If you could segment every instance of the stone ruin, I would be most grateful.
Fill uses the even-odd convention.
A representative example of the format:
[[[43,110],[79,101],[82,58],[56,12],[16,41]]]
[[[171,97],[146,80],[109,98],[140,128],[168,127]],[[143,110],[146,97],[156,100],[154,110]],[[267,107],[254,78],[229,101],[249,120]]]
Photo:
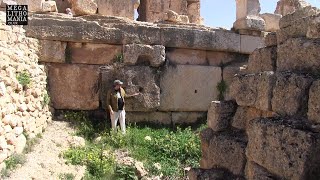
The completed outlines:
[[[127,117],[128,122],[149,122],[161,124],[186,124],[194,123],[208,115],[209,128],[202,133],[203,156],[200,169],[191,171],[189,176],[195,179],[209,176],[254,177],[263,169],[274,177],[294,177],[306,177],[312,172],[302,169],[306,167],[312,170],[317,167],[311,160],[311,166],[302,166],[318,151],[312,139],[315,134],[313,125],[317,116],[317,89],[315,78],[299,74],[304,71],[317,73],[319,26],[318,10],[299,0],[280,0],[275,14],[260,14],[260,5],[258,0],[237,0],[237,19],[232,30],[208,27],[201,25],[200,8],[200,0],[143,0],[139,1],[109,0],[58,0],[54,1],[36,0],[0,0],[0,10],[4,10],[5,4],[27,4],[30,12],[28,26],[5,26],[5,13],[0,11],[0,98],[1,115],[0,132],[0,168],[4,166],[3,161],[14,152],[21,152],[26,143],[25,133],[30,138],[43,131],[55,110],[83,110],[105,115],[105,93],[115,78],[124,80],[127,93],[142,92],[140,96],[128,100]],[[269,166],[272,160],[258,152],[263,147],[268,147],[274,152],[280,148],[278,153],[271,154],[273,159],[277,158],[286,153],[291,157],[282,161],[290,163],[290,169],[284,169],[279,172]],[[300,138],[293,145],[306,151],[302,159],[298,161],[296,157],[301,151],[286,151],[287,146],[279,144],[279,137],[290,138],[282,134],[285,130]],[[26,71],[31,75],[32,84],[24,89],[16,79],[17,74]],[[225,92],[219,92],[217,86],[224,81],[229,88]],[[278,136],[270,136],[270,140],[264,137],[266,127],[271,133],[276,132]],[[222,95],[228,101],[212,102],[208,110],[208,106],[212,100],[216,100]],[[51,103],[47,105],[43,103],[47,93],[51,98]],[[286,115],[307,120],[281,119]],[[287,174],[292,167],[300,169],[294,174]],[[135,8],[139,14],[138,21],[133,21]],[[72,8],[73,17],[65,13],[66,8]],[[302,147],[304,137],[309,144]],[[264,117],[252,123],[248,120]],[[289,94],[298,93],[297,98]],[[274,118],[272,122],[263,118]],[[252,150],[245,154],[245,148]],[[239,164],[230,160],[239,160]],[[292,74],[285,71],[294,70]],[[309,62],[303,62],[307,57]]]
[[[284,16],[280,20],[280,29],[275,33],[267,34],[264,47],[256,49],[249,57],[248,66],[235,76],[230,87],[230,98],[225,101],[212,101],[208,111],[208,128],[201,132],[201,141],[202,155],[200,169],[192,169],[189,173],[190,180],[201,179],[247,179],[251,180],[274,179],[320,179],[320,108],[319,96],[320,92],[319,72],[320,68],[320,10],[314,7],[306,6]],[[283,13],[292,12],[283,7]]]

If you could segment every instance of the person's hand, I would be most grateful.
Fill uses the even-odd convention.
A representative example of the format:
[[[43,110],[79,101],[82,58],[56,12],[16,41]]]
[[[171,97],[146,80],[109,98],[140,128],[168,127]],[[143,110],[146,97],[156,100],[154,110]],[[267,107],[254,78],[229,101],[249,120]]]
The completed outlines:
[[[137,96],[140,95],[140,92],[133,94],[133,96]]]

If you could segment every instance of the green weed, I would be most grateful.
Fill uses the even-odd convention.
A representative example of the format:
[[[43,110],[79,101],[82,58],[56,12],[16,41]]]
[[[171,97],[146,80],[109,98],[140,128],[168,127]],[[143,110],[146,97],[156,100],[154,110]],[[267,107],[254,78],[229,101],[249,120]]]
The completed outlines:
[[[25,88],[31,83],[31,79],[30,74],[26,71],[22,71],[24,72],[20,72],[17,76],[18,77],[16,77],[18,81],[23,87],[24,88]]]
[[[59,179],[62,180],[74,180],[75,179],[75,175],[74,175],[71,173],[63,173],[59,175]]]

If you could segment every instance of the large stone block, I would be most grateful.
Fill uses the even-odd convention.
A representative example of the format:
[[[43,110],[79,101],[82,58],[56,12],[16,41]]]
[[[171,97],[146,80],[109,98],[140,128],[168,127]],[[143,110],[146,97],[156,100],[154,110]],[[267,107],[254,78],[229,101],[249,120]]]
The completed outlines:
[[[206,51],[202,50],[183,49],[175,49],[171,50],[167,50],[166,57],[166,58],[170,63],[180,65],[207,65],[208,63],[206,57]]]
[[[245,150],[247,142],[245,135],[241,133],[235,132],[223,132],[221,133],[211,134],[210,140],[207,141],[207,137],[203,137],[209,135],[207,134],[201,133],[201,140],[202,144],[207,142],[207,146],[202,146],[202,155],[200,163],[200,168],[206,169],[219,168],[223,168],[227,169],[234,174],[242,176],[244,173],[246,161]]]
[[[81,65],[59,64],[50,64],[49,67],[49,83],[51,100],[55,109],[61,109],[84,110],[93,110],[99,108],[99,92],[98,85],[99,71],[98,66],[90,65]]]
[[[320,18],[319,14],[316,18],[311,21],[310,21],[307,33],[307,38],[320,38]],[[320,13],[320,10],[319,11]]]
[[[277,6],[275,12],[275,14],[282,14],[280,15],[285,16],[294,12],[296,12],[295,11],[307,6],[309,6],[311,5],[304,0],[280,0],[279,2],[278,0]]]
[[[248,135],[248,145],[246,153],[249,161],[253,161],[266,169],[271,173],[276,175],[281,179],[318,179],[320,175],[319,167],[320,169],[319,156],[320,149],[319,142],[319,134],[308,131],[308,125],[304,123],[301,119],[264,118],[253,121],[250,121],[247,133]]]
[[[277,51],[277,46],[272,46],[274,47],[268,47],[257,49],[249,56],[248,67],[248,73],[257,73],[265,71],[275,71],[276,69]]]
[[[238,129],[245,130],[246,130],[248,126],[250,121],[257,118],[264,117],[272,117],[276,115],[276,114],[270,111],[263,111],[255,108],[249,107],[239,106],[236,111],[235,115],[233,117],[232,122],[232,126]]]
[[[102,70],[102,88],[101,95],[102,105],[105,109],[106,101],[106,94],[109,88],[112,88],[113,82],[116,78],[124,81],[124,85],[123,85],[128,95],[139,92],[142,93],[138,96],[132,97],[126,99],[126,111],[152,111],[157,109],[160,105],[160,94],[159,79],[159,75],[156,70],[151,68],[147,66],[128,66],[126,67],[113,67],[109,70]]]
[[[174,67],[170,66],[165,70],[160,82],[161,88],[161,104],[160,109],[166,111],[207,111],[209,105],[212,100],[216,99],[217,95],[217,91],[215,91],[217,85],[221,80],[221,68],[216,67],[204,66],[197,66],[179,65]]]
[[[282,16],[278,14],[264,13],[265,14],[261,14],[260,17],[262,17],[264,20],[266,25],[265,27],[265,31],[274,32],[280,29],[279,24],[279,22]]]
[[[175,124],[192,124],[201,121],[206,117],[206,113],[204,112],[172,112],[172,123]]]
[[[208,110],[207,119],[208,127],[215,131],[219,131],[227,129],[230,125],[231,120],[233,116],[235,113],[237,106],[236,108],[236,103],[233,101],[212,101],[210,105]]]
[[[272,180],[277,179],[277,177],[273,175],[264,168],[255,163],[256,162],[249,161],[246,165],[246,178],[249,180]]]
[[[308,111],[308,119],[314,123],[320,124],[320,81],[318,80],[319,81],[314,81],[311,87],[309,92]]]
[[[319,9],[315,8],[317,7],[308,6],[300,9],[297,9],[294,13],[288,14],[282,17],[279,23],[280,23],[280,28],[284,28],[294,24],[295,21],[299,21],[301,18],[305,18],[307,17],[316,15],[320,13]]]
[[[188,172],[188,176],[189,180],[244,180],[244,178],[239,176],[236,176],[224,169],[221,169],[217,168],[209,170],[197,168],[193,168],[189,171]]]
[[[124,63],[128,65],[145,64],[150,64],[150,66],[154,67],[158,67],[162,65],[165,61],[165,47],[161,45],[152,45],[154,46],[149,45],[135,44],[131,44],[129,45],[125,45],[123,50],[124,54],[123,52]]]
[[[265,40],[265,45],[266,47],[275,46],[277,45],[277,37],[275,32],[271,33],[268,33],[265,37],[264,42]]]
[[[75,14],[79,16],[84,15],[89,15],[96,14],[97,10],[97,2],[96,4],[95,0],[69,0],[72,6],[72,10],[76,13]]]
[[[131,123],[148,123],[161,124],[170,125],[172,120],[171,119],[171,112],[133,112],[127,111],[126,114],[126,120]]]
[[[16,1],[18,5],[28,5],[28,11],[33,12],[41,12],[42,10],[42,3],[46,2],[44,1],[46,0],[14,0]]]
[[[210,66],[225,66],[229,65],[233,63],[246,62],[248,61],[248,55],[244,54],[235,53],[216,51],[207,51],[207,55],[206,59],[207,59]]]
[[[278,50],[277,69],[279,71],[287,71],[287,70],[311,73],[317,73],[319,68],[320,68],[320,60],[319,62],[320,56],[320,40],[318,39],[314,39],[312,40],[304,38],[294,38],[296,39],[291,39],[282,44],[278,46]]]
[[[120,56],[122,53],[122,46],[116,45],[99,44],[83,43],[72,43],[70,42],[67,49],[68,57],[72,63],[89,64],[110,64],[116,61],[117,56],[121,57]]]
[[[42,62],[49,62],[64,63],[65,61],[65,55],[67,43],[66,42],[54,41],[44,40],[40,40],[39,43],[39,53],[38,51],[39,61]]]
[[[237,20],[238,21],[234,22],[233,27],[237,30],[254,30],[261,31],[265,30],[266,24],[264,19],[258,16],[247,16],[241,19],[237,19]]]
[[[313,79],[307,76],[299,75],[288,73],[282,73],[277,75],[277,80],[273,90],[272,106],[272,110],[277,113],[284,116],[287,115],[293,116],[294,115],[298,115],[302,116],[306,115],[307,110],[308,96],[309,89],[312,83]]]
[[[241,42],[240,53],[249,54],[251,54],[255,49],[264,47],[265,46],[264,42],[263,37],[254,36],[242,35],[241,36]]]
[[[200,2],[190,2],[192,3],[188,3],[187,10],[188,16],[191,24],[192,23],[199,24],[201,23],[200,8]]]
[[[260,4],[259,0],[236,0],[236,20],[244,18],[248,16],[254,16],[259,15],[261,8],[260,9]]]
[[[250,106],[264,111],[268,111],[271,110],[271,101],[273,88],[276,80],[275,81],[275,76],[273,72],[264,72],[259,74],[239,75],[236,76],[230,87],[230,93],[231,97],[235,99],[238,105],[243,106]]]
[[[42,3],[42,11],[45,12],[58,12],[57,6],[55,1],[46,1]]]
[[[95,0],[97,1],[98,11],[99,14],[109,16],[114,16],[125,17],[133,20],[134,18],[134,2],[131,0],[130,1],[126,0]]]

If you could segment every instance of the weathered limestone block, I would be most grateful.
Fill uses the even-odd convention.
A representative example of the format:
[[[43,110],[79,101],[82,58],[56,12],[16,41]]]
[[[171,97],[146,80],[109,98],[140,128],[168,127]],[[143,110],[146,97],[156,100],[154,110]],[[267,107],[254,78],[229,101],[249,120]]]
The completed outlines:
[[[27,139],[26,141],[26,137],[22,134],[20,135],[15,139],[14,143],[15,149],[15,153],[19,154],[22,153],[26,145]]]
[[[127,94],[131,94],[139,92],[142,93],[138,96],[132,97],[126,99],[126,111],[141,111],[143,112],[156,110],[160,105],[160,94],[159,79],[159,75],[156,70],[151,68],[147,66],[130,66],[126,67],[118,67],[120,68],[115,67],[108,71],[102,71],[102,85],[101,98],[103,106],[105,109],[106,101],[106,94],[108,89],[112,88],[113,82],[116,78],[124,81],[124,86]]]
[[[260,17],[264,19],[266,25],[265,27],[265,31],[274,32],[280,29],[279,24],[279,22],[282,17],[282,16],[278,14],[264,13],[265,14],[261,14]]]
[[[224,132],[220,133],[211,134],[211,137],[209,137],[209,141],[207,141],[208,137],[203,137],[209,135],[207,134],[201,133],[201,144],[205,143],[208,145],[202,146],[202,155],[200,163],[200,168],[206,169],[219,168],[223,168],[227,169],[234,174],[242,176],[244,173],[246,161],[245,150],[247,142],[245,135],[241,133],[235,132]],[[204,130],[207,131],[209,130]]]
[[[98,8],[98,13],[102,15],[111,16],[115,16],[124,17],[128,18],[132,20],[134,19],[134,2],[131,0],[130,1],[126,0],[96,0]]]
[[[240,52],[246,54],[251,54],[256,48],[260,48],[265,46],[264,42],[263,37],[258,37],[245,35],[241,35],[241,41]]]
[[[237,20],[238,21],[234,22],[233,27],[238,30],[244,29],[247,30],[253,30],[264,31],[266,26],[266,23],[264,19],[258,16],[248,16],[241,19],[237,19]]]
[[[200,121],[205,118],[206,113],[204,112],[172,112],[172,123],[175,124],[192,124]]]
[[[181,20],[179,14],[174,11],[170,10],[169,9],[166,13],[166,16],[164,20],[167,21],[175,23],[181,22]]]
[[[150,64],[150,66],[154,67],[158,67],[162,65],[165,61],[165,47],[161,45],[156,45],[150,46],[152,45],[132,44],[128,44],[130,45],[125,45],[123,48],[123,53],[124,63],[128,65],[145,64]]]
[[[277,113],[284,116],[287,115],[293,116],[294,115],[305,115],[307,110],[308,92],[313,80],[313,79],[307,76],[299,75],[288,73],[282,73],[277,75],[277,80],[273,90],[272,106],[272,110]]]
[[[233,101],[212,101],[210,105],[208,110],[207,119],[208,127],[215,131],[219,131],[227,129],[230,125],[231,120],[233,116],[235,113],[237,107],[235,102]]]
[[[61,109],[84,110],[93,110],[99,108],[98,89],[98,83],[99,73],[98,66],[90,65],[81,65],[59,64],[53,64],[49,66],[49,80],[50,92],[51,100],[55,109]]]
[[[273,72],[264,72],[259,74],[239,75],[236,76],[230,87],[230,94],[236,101],[238,105],[243,106],[250,106],[265,111],[270,111],[271,109],[271,101],[273,88],[276,80]]]
[[[320,38],[320,17],[319,15],[309,23],[309,25],[307,33],[307,38]],[[320,13],[320,10],[319,11]]]
[[[67,43],[65,42],[56,41],[44,40],[40,40],[39,43],[39,53],[38,51],[39,61],[42,62],[52,62],[61,63],[65,63],[66,53],[65,55]]]
[[[229,52],[211,51],[207,51],[207,54],[206,59],[207,59],[210,66],[226,66],[234,63],[238,64],[237,63],[247,62],[248,60],[248,55],[244,54],[234,53]]]
[[[233,117],[232,122],[232,126],[238,129],[245,130],[246,130],[250,121],[257,118],[264,117],[274,117],[276,114],[270,111],[262,111],[258,109],[250,107],[239,106],[236,111],[235,115]]]
[[[70,2],[65,0],[55,0],[57,7],[59,13],[66,13],[66,9],[69,8],[73,7],[72,6]]]
[[[273,180],[277,178],[265,169],[254,162],[250,161],[248,161],[246,167],[246,178],[249,180]]]
[[[249,15],[259,15],[260,11],[261,11],[260,4],[259,0],[236,0],[236,9],[237,7],[236,14],[236,18],[237,20],[240,19],[247,17]]]
[[[284,28],[290,26],[290,25],[294,25],[294,22],[307,17],[317,15],[320,13],[319,9],[318,9],[315,7],[310,6],[306,6],[306,7],[299,9],[297,9],[294,13],[288,14],[282,17],[279,22],[280,28]]]
[[[189,18],[187,15],[179,15],[180,21],[180,22],[185,24],[190,23]]]
[[[89,15],[96,14],[97,10],[98,7],[96,2],[94,1],[96,0],[69,0],[72,6],[72,10],[76,13],[75,14],[79,16],[84,15]]]
[[[44,0],[14,0],[16,1],[18,5],[28,5],[28,11],[33,12],[41,12],[42,10],[42,4],[46,1]]]
[[[268,33],[265,37],[264,42],[265,40],[265,46],[268,47],[277,45],[277,37],[275,32],[271,33]]]
[[[248,73],[257,73],[265,71],[275,71],[276,69],[277,51],[277,46],[271,46],[273,47],[268,47],[256,49],[249,57],[248,66]]]
[[[42,3],[42,11],[45,12],[58,12],[57,6],[55,1],[46,1]]]
[[[188,178],[191,180],[236,180],[244,180],[244,178],[239,176],[236,176],[224,169],[221,169],[217,168],[208,170],[204,169],[197,168],[193,168],[189,171],[188,172]]]
[[[275,14],[282,14],[280,15],[285,16],[294,12],[297,10],[307,6],[309,6],[311,5],[304,0],[280,0],[279,2],[278,0],[277,6],[275,12]]]
[[[165,70],[164,74],[161,78],[160,82],[161,90],[161,103],[160,110],[167,111],[191,111],[195,112],[200,111],[207,111],[209,104],[213,100],[217,97],[217,92],[213,90],[221,80],[221,68],[217,67],[201,66],[197,66],[179,65],[175,67],[170,66]]]
[[[189,3],[188,1],[187,11],[190,23],[201,24],[200,7],[200,3],[199,1],[197,2],[193,2]]]
[[[131,112],[127,111],[126,114],[126,120],[129,122],[145,122],[159,124],[163,124],[167,125],[171,124],[171,112]]]
[[[318,39],[313,39],[299,38],[295,38],[289,40],[282,44],[278,46],[277,71],[287,71],[287,70],[311,73],[317,73],[319,68],[320,68],[320,60],[319,62],[320,56],[320,40]]]
[[[304,123],[301,119],[264,118],[262,118],[255,121],[250,121],[247,133],[248,135],[248,145],[246,153],[249,161],[253,161],[266,169],[271,173],[276,175],[281,179],[318,179],[320,176],[320,170],[319,157],[318,155],[320,151],[319,140],[319,135],[308,130],[308,125]]]
[[[166,51],[166,58],[169,62],[170,63],[180,65],[207,65],[206,52],[206,51],[201,50],[183,49],[171,49]]]
[[[309,92],[308,111],[308,119],[314,123],[320,124],[320,89],[320,81],[314,81],[311,87]]]
[[[69,57],[68,57],[72,63],[95,64],[109,64],[113,63],[116,59],[116,57],[121,55],[122,53],[122,46],[116,45],[99,44],[83,43],[68,43],[67,53],[69,53]]]

